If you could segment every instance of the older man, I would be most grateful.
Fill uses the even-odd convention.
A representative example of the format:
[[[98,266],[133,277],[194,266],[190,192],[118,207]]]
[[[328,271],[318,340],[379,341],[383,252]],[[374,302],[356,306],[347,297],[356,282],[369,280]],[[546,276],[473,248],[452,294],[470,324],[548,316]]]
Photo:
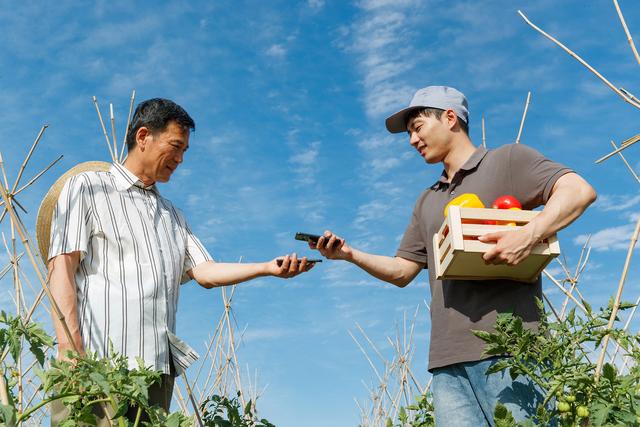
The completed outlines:
[[[112,350],[128,357],[132,367],[137,366],[134,358],[141,358],[145,365],[164,372],[162,384],[150,390],[150,402],[169,410],[174,375],[183,371],[196,357],[194,352],[175,335],[179,285],[193,279],[205,288],[238,283],[262,276],[292,277],[312,267],[304,258],[298,260],[295,254],[263,263],[216,263],[190,229],[183,214],[159,193],[156,183],[169,181],[175,170],[183,161],[195,123],[185,110],[170,100],[151,99],[141,103],[136,109],[127,138],[128,156],[124,164],[114,163],[107,172],[84,172],[69,179],[62,190],[53,215],[48,265],[51,273],[50,283],[51,291],[66,319],[73,342],[69,341],[60,323],[54,319],[59,357],[64,357],[67,351],[76,348],[82,352],[89,350],[105,357]],[[65,416],[62,412],[52,416],[52,426]]]
[[[437,426],[471,426],[494,425],[493,412],[498,401],[504,403],[519,421],[535,415],[535,408],[541,397],[528,378],[517,378],[514,382],[506,372],[486,376],[486,370],[499,359],[483,356],[484,343],[473,334],[472,330],[492,330],[498,312],[511,312],[522,317],[528,326],[534,326],[539,319],[535,297],[542,298],[540,279],[533,284],[507,280],[468,281],[464,280],[437,280],[434,270],[434,257],[431,244],[433,237],[444,220],[443,209],[448,202],[462,193],[476,193],[486,206],[502,195],[513,194],[526,210],[545,205],[541,213],[528,224],[513,231],[493,233],[479,237],[482,242],[495,242],[495,247],[483,256],[487,263],[516,265],[527,256],[535,244],[570,224],[596,199],[593,188],[573,171],[544,157],[536,151],[521,144],[506,145],[490,151],[474,146],[468,136],[468,117],[467,101],[462,93],[451,87],[431,86],[417,91],[408,107],[389,117],[385,124],[391,133],[407,132],[410,144],[428,164],[443,164],[444,170],[439,180],[424,191],[418,199],[395,257],[369,254],[351,247],[342,239],[328,231],[318,240],[317,248],[327,258],[347,260],[374,276],[400,287],[406,286],[425,268],[429,269],[432,321],[429,360],[429,369],[433,374],[432,386]]]

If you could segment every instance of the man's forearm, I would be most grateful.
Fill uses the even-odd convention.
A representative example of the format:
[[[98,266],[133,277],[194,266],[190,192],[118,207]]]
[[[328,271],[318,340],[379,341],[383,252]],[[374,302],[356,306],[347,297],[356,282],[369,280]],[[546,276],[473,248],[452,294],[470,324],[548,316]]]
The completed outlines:
[[[259,277],[268,276],[268,263],[222,263],[208,262],[197,266],[192,269],[192,277],[201,285],[208,288],[219,286],[224,286],[244,282]]]
[[[543,210],[529,225],[534,238],[537,241],[547,238],[570,224],[582,214],[585,210],[596,198],[596,194],[590,185],[576,174],[569,174],[560,178],[557,185]]]
[[[352,248],[350,258],[346,260],[351,262],[364,270],[371,275],[379,279],[400,287],[404,287],[413,280],[421,268],[418,264],[398,257],[391,257],[371,254]]]
[[[59,356],[64,357],[64,353],[68,350],[72,350],[84,353],[78,318],[76,285],[75,280],[75,271],[77,267],[77,257],[70,255],[61,255],[51,260],[49,266],[51,273],[50,275],[49,286],[51,293],[59,309],[70,334],[70,338],[67,334],[61,319],[59,319],[55,310],[52,310],[52,314],[55,331],[58,343]]]

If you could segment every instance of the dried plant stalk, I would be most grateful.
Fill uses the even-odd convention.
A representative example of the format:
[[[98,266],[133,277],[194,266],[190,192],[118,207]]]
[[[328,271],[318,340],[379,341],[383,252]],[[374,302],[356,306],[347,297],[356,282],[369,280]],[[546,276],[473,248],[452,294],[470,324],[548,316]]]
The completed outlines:
[[[522,11],[518,10],[518,14],[522,17],[527,24],[557,45],[574,58],[600,79],[604,84],[616,93],[626,102],[635,107],[640,109],[640,104],[629,97],[621,91],[590,65],[579,56],[559,41],[534,24],[526,17]]]
[[[520,140],[527,113],[531,98],[531,93],[529,90],[525,104],[524,110],[519,129],[515,143],[518,144]]]
[[[624,266],[615,298],[611,315],[608,323],[607,330],[611,330],[615,321],[620,304],[623,290],[632,256],[640,231],[640,217],[637,221],[635,229],[631,238]],[[608,332],[604,338],[601,345],[602,347],[598,361],[596,365],[595,378],[597,382],[599,378],[604,361],[610,335]]]

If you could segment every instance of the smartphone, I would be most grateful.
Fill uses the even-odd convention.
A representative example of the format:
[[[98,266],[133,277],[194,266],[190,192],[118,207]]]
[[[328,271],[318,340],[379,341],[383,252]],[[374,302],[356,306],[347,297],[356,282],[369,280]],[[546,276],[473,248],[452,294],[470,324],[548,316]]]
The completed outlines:
[[[320,259],[307,259],[307,264],[314,263],[322,262],[324,260]],[[277,259],[277,265],[280,266],[282,265],[283,261],[283,259]],[[300,261],[300,258],[299,259]]]
[[[295,240],[305,241],[310,243],[317,244],[318,241],[320,237],[323,237],[320,235],[311,234],[307,233],[297,232],[295,236]],[[336,241],[339,242],[342,240],[336,237]],[[328,240],[329,239],[325,238],[325,245]]]
[[[305,241],[311,243],[317,244],[318,240],[321,236],[307,233],[298,232],[294,235],[296,240]]]

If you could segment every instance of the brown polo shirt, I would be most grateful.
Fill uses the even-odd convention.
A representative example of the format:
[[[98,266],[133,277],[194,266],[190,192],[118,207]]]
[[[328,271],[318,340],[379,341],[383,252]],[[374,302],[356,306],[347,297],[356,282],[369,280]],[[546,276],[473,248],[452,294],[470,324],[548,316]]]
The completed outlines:
[[[443,211],[446,204],[454,198],[464,193],[475,193],[488,208],[501,195],[513,195],[519,200],[525,210],[531,210],[546,203],[557,179],[571,170],[542,156],[539,152],[522,144],[511,144],[489,151],[481,147],[476,150],[448,184],[445,171],[435,184],[423,192],[417,201],[410,222],[395,256],[426,264],[429,271],[431,295],[431,336],[429,358],[429,370],[457,363],[482,360],[485,343],[473,335],[472,330],[492,331],[499,312],[511,312],[522,317],[527,326],[535,327],[539,318],[535,302],[535,297],[542,298],[541,279],[533,284],[507,280],[436,280],[432,247],[432,239],[444,220]]]

